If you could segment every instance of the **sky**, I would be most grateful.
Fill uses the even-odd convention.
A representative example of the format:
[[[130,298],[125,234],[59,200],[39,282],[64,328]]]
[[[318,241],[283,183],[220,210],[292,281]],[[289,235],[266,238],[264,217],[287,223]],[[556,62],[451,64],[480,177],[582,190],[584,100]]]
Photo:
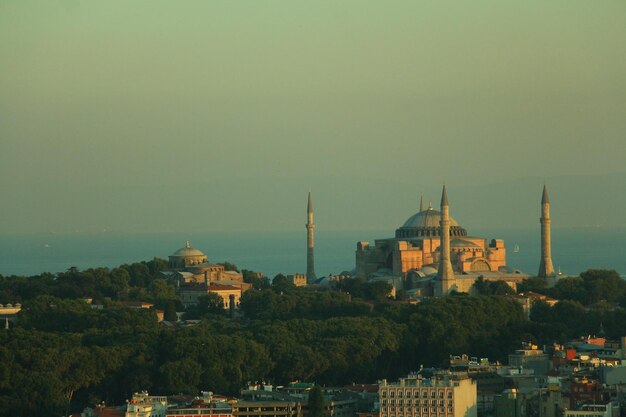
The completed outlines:
[[[303,230],[307,191],[312,191],[318,229],[395,229],[416,210],[420,193],[437,206],[442,183],[447,183],[452,215],[466,227],[524,228],[537,226],[541,188],[547,182],[551,194],[554,227],[626,227],[626,1],[591,2],[587,0],[506,2],[477,0],[469,2],[344,0],[340,1],[124,0],[90,1],[0,0],[0,234],[57,232],[256,231]]]

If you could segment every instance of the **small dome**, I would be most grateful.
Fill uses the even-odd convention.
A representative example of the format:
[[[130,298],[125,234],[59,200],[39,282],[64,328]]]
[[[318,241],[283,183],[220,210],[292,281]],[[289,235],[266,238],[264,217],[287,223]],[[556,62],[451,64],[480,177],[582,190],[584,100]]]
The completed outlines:
[[[204,253],[199,250],[196,249],[191,247],[189,241],[186,241],[185,246],[182,248],[178,250],[171,255],[173,257],[185,257],[202,256],[206,256]]]
[[[425,266],[420,270],[427,276],[433,275],[437,274],[438,270],[433,267],[429,266]]]

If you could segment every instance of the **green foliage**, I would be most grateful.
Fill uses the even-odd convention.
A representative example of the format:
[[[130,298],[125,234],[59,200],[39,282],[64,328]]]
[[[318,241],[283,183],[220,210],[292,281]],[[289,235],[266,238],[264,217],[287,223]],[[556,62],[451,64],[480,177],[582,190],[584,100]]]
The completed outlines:
[[[208,294],[200,296],[196,305],[189,306],[185,314],[185,319],[198,319],[212,315],[225,315],[224,302],[221,296],[215,293],[208,293]]]
[[[164,312],[164,320],[169,321],[176,322],[178,319],[176,304],[173,302],[168,302],[165,307]]]
[[[254,289],[263,289],[270,288],[270,283],[267,277],[263,276],[256,272],[249,270],[243,269],[242,272],[244,282],[252,284]]]
[[[332,291],[321,291],[297,290],[293,287],[291,291],[277,293],[273,290],[248,291],[242,295],[240,306],[241,310],[245,313],[248,318],[266,320],[296,318],[307,318],[316,319],[341,316],[354,316],[368,314],[371,310],[371,305],[358,301],[351,301],[348,294]]]
[[[226,271],[230,271],[239,272],[239,271],[238,267],[234,264],[229,262],[221,262],[223,263],[218,263],[218,265],[222,265]]]
[[[292,291],[296,289],[296,286],[291,282],[290,282],[288,278],[282,274],[279,274],[274,277],[271,284],[271,288],[274,292],[279,293],[283,293]]]
[[[308,411],[308,417],[324,417],[324,399],[322,389],[316,384],[309,392],[307,407]]]
[[[368,301],[383,302],[387,300],[392,290],[392,286],[384,281],[367,282],[356,278],[347,278],[338,283],[338,290],[349,293],[352,297]]]
[[[477,294],[482,295],[511,295],[516,293],[509,285],[504,282],[500,281],[489,281],[480,276],[473,285],[473,287]]]
[[[601,322],[610,338],[626,334],[626,310],[614,304],[624,298],[623,286],[612,271],[587,271],[578,278],[561,281],[552,291],[571,300],[562,300],[553,307],[537,301],[527,322],[518,303],[506,297],[461,295],[423,301],[415,305],[388,302],[389,287],[385,282],[370,283],[346,278],[336,290],[320,291],[296,288],[279,275],[271,287],[255,274],[243,271],[244,279],[257,279],[256,289],[246,291],[241,300],[242,319],[228,319],[219,296],[210,294],[187,312],[187,317],[202,318],[199,326],[181,329],[159,327],[153,311],[123,307],[119,299],[142,299],[160,305],[171,320],[180,304],[172,287],[159,274],[164,262],[156,260],[113,268],[98,268],[79,271],[75,267],[59,275],[43,274],[33,278],[0,277],[0,299],[5,302],[22,302],[23,309],[14,329],[0,335],[0,407],[16,416],[63,415],[103,400],[110,404],[121,403],[137,390],[147,389],[156,394],[195,393],[202,389],[235,396],[247,381],[270,379],[281,385],[296,379],[314,380],[325,385],[372,381],[383,377],[392,378],[419,368],[420,364],[440,366],[449,354],[464,353],[501,360],[524,339],[544,343],[597,332]],[[477,285],[486,294],[509,293],[504,287],[484,281]],[[79,298],[88,295],[102,301],[104,310],[95,309]],[[540,289],[542,284],[529,279],[527,288]]]
[[[517,285],[517,289],[519,293],[536,292],[534,293],[546,294],[547,287],[547,283],[546,279],[540,277],[534,276],[528,278],[522,282]]]
[[[156,258],[151,261],[130,264],[111,269],[107,268],[92,268],[81,271],[74,267],[70,268],[66,271],[55,275],[46,273],[33,277],[0,277],[0,303],[22,303],[43,294],[47,294],[60,298],[91,298],[100,302],[106,299],[118,300],[123,299],[131,299],[154,302],[160,309],[170,300],[178,301],[173,285],[168,284],[160,277],[159,272],[167,268],[166,261]]]

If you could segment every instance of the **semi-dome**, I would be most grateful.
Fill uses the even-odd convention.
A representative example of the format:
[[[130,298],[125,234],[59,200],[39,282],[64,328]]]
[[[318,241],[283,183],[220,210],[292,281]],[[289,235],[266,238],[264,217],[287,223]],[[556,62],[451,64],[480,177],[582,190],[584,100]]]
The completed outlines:
[[[452,239],[450,243],[451,248],[452,247],[462,247],[462,248],[466,247],[479,248],[479,246],[473,242],[467,240],[461,239]]]
[[[431,205],[429,208],[421,211],[409,217],[403,225],[396,230],[396,238],[428,237],[439,236],[439,230],[441,218],[441,212],[433,209]],[[467,236],[466,230],[461,227],[456,220],[450,217],[450,236]]]

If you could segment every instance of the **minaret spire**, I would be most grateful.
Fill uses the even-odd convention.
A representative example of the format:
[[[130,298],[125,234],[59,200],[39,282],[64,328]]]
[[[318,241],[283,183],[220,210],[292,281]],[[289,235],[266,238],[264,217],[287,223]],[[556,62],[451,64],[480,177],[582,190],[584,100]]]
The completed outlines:
[[[419,212],[422,212],[423,210],[423,196],[421,193],[420,197],[419,208]]]
[[[541,226],[541,257],[538,276],[543,278],[555,276],[555,273],[551,257],[551,235],[550,226],[551,222],[550,215],[550,203],[546,185],[544,184],[541,203],[541,216],[540,220]]]
[[[439,249],[440,253],[439,258],[440,258],[437,284],[439,287],[436,291],[437,295],[447,295],[453,288],[455,280],[450,258],[450,224],[448,199],[445,184],[443,187],[440,207],[441,211],[440,230],[440,244]]]
[[[306,225],[307,233],[307,270],[306,274],[307,280],[307,284],[311,284],[315,282],[316,278],[314,264],[314,230],[315,226],[313,222],[313,209],[312,205],[311,192],[308,193],[307,216],[307,221]]]

